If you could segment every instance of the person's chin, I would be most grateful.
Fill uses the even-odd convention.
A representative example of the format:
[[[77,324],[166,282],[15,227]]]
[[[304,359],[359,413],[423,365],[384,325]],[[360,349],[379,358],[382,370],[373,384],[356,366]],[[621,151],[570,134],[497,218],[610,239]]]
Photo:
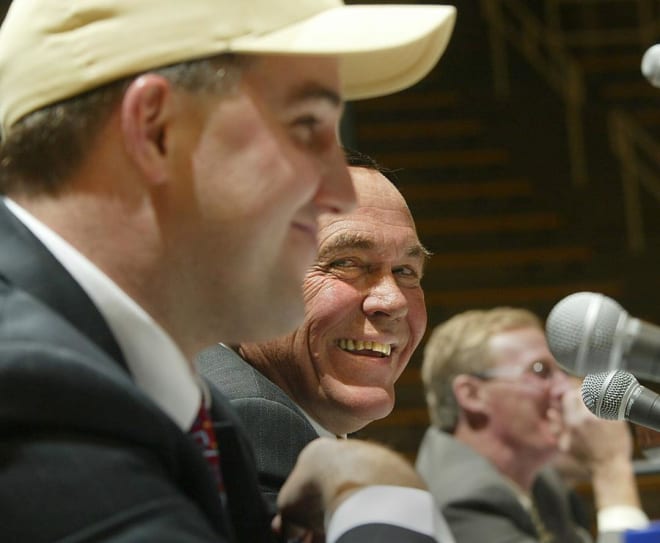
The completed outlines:
[[[365,425],[369,422],[381,419],[389,415],[392,411],[394,407],[394,398],[383,389],[378,389],[374,390],[374,387],[368,387],[370,390],[359,397],[353,405],[353,409],[359,412],[362,419],[366,421]]]

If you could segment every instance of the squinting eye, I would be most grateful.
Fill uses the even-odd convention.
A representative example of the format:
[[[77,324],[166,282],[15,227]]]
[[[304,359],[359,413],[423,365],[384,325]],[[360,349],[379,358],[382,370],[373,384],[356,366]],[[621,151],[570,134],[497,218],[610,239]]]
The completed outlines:
[[[394,271],[399,275],[408,276],[416,275],[416,273],[412,269],[405,267],[401,267],[403,268],[398,268]]]
[[[340,259],[342,260],[337,260],[332,262],[330,266],[332,267],[341,268],[355,267],[357,264],[353,261],[349,259]]]
[[[549,365],[542,361],[537,361],[532,364],[531,368],[530,368],[533,374],[543,379],[549,379],[553,374],[553,370]]]
[[[416,269],[406,266],[394,269],[394,274],[398,277],[402,284],[408,286],[415,286],[419,285],[421,280],[421,276]]]
[[[356,279],[364,273],[366,267],[359,261],[348,258],[338,259],[331,262],[327,265],[326,270],[334,275],[338,278],[344,280],[349,280]]]
[[[310,144],[313,141],[315,132],[318,130],[321,124],[319,120],[313,116],[303,116],[305,117],[298,118],[292,125],[294,135],[297,140],[306,145]]]
[[[298,117],[292,122],[290,130],[293,140],[299,145],[316,152],[323,152],[336,144],[337,140],[336,126],[330,119],[323,116],[310,114]]]

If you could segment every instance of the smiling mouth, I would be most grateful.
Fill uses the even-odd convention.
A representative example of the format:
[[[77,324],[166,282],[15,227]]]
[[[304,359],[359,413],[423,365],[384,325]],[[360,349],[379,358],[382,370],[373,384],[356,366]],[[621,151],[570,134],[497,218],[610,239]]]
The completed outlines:
[[[383,357],[387,357],[391,355],[392,347],[390,344],[385,344],[373,341],[367,341],[347,339],[340,339],[337,343],[340,349],[350,353]]]

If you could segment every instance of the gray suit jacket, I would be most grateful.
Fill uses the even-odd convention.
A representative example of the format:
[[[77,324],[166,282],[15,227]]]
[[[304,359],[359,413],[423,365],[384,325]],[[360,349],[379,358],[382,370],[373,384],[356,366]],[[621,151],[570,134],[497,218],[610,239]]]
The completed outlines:
[[[232,349],[219,344],[201,353],[197,360],[198,369],[229,398],[235,410],[241,419],[252,441],[255,452],[261,490],[273,505],[280,488],[293,468],[300,452],[308,443],[319,436],[302,412],[286,393],[257,370],[246,362]]]
[[[538,541],[538,536],[530,516],[521,504],[510,485],[492,464],[469,447],[459,442],[450,435],[431,427],[426,432],[417,457],[417,469],[425,480],[451,528],[457,541],[462,542],[517,543],[533,543]],[[541,477],[536,482],[533,492],[539,513],[547,528],[557,535],[556,541],[563,543],[584,542],[590,540],[590,536],[573,522],[567,501]]]

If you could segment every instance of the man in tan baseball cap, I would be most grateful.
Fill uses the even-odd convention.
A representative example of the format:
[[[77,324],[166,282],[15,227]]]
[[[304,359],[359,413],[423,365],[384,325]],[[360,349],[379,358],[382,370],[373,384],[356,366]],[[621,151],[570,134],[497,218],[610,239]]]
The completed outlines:
[[[417,82],[437,63],[451,34],[456,11],[451,6],[347,6],[333,0],[15,0],[0,30],[0,186],[4,196],[0,209],[0,434],[3,445],[0,473],[0,538],[4,541],[124,541],[272,541],[271,517],[260,502],[250,448],[225,399],[197,375],[193,361],[198,350],[217,342],[258,341],[291,331],[303,319],[302,278],[316,255],[317,217],[322,213],[343,213],[355,206],[355,195],[336,135],[344,100],[388,94]],[[434,541],[434,510],[430,496],[410,465],[379,445],[318,440],[302,452],[298,466],[281,492],[275,527],[285,535],[297,524],[308,538],[328,534],[327,541]]]

